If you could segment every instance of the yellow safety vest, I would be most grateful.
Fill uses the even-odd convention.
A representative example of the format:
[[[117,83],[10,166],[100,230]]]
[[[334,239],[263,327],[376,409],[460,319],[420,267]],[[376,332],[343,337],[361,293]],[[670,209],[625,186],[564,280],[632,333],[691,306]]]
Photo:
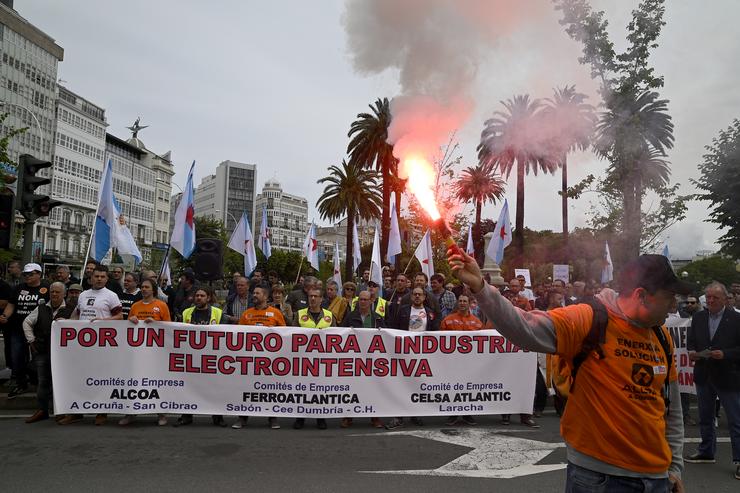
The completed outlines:
[[[386,317],[386,309],[387,301],[381,297],[376,300],[377,304],[375,309],[375,313],[381,317]],[[357,296],[353,298],[352,303],[351,310],[354,311],[356,307],[359,297]]]
[[[221,318],[222,314],[222,310],[219,308],[211,306],[211,310],[210,319],[210,324],[214,325],[220,323]],[[194,306],[184,310],[182,314],[184,323],[190,323],[195,308]]]
[[[322,309],[323,316],[318,323],[315,323],[313,317],[309,313],[309,308],[305,308],[298,311],[297,319],[300,327],[318,329],[324,329],[332,326],[332,322],[333,316],[332,312],[326,309]]]

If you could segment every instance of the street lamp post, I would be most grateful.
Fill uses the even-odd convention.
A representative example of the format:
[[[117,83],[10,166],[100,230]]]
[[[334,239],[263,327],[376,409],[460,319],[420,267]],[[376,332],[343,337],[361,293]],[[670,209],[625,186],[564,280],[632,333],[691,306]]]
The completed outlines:
[[[225,215],[226,214],[234,221],[235,225],[238,224],[239,221],[237,221],[234,215],[227,211],[225,211]],[[222,211],[218,209],[215,210],[216,213],[220,213]]]

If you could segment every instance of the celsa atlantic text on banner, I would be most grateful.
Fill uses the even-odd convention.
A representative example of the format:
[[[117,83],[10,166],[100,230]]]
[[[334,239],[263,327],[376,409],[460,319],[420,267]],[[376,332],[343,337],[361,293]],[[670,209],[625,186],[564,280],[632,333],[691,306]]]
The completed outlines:
[[[173,413],[303,417],[367,417],[523,413],[530,413],[534,395],[536,355],[518,348],[495,331],[416,333],[396,330],[336,328],[312,330],[291,327],[277,328],[232,325],[202,326],[167,322],[133,325],[126,321],[66,321],[54,322],[52,333],[52,361],[55,409],[60,413]]]

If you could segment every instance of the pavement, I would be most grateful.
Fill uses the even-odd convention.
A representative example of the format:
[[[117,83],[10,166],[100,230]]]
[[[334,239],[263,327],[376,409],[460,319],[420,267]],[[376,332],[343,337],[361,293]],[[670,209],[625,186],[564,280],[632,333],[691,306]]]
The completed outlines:
[[[497,416],[478,417],[478,426],[444,427],[444,418],[427,418],[423,427],[408,425],[397,431],[371,429],[367,420],[356,420],[353,428],[341,429],[338,420],[329,420],[329,430],[317,430],[310,419],[303,430],[292,430],[292,419],[282,419],[280,431],[267,428],[265,418],[252,418],[243,430],[214,427],[208,417],[197,417],[195,424],[187,427],[156,427],[156,416],[143,416],[126,428],[116,424],[120,416],[111,415],[107,424],[96,428],[90,415],[81,423],[65,426],[56,425],[52,419],[30,425],[22,421],[30,412],[5,411],[0,412],[0,433],[4,445],[0,449],[0,469],[7,492],[40,491],[206,491],[223,490],[327,492],[380,492],[519,491],[529,493],[563,491],[565,476],[565,449],[559,434],[559,419],[552,410],[537,420],[543,426],[536,431],[517,424],[502,426]],[[684,475],[688,492],[740,492],[740,481],[734,479],[726,422],[720,421],[717,465],[687,465]],[[698,434],[697,427],[687,429],[689,443],[685,450],[693,451]],[[228,416],[228,424],[236,419]]]
[[[116,492],[146,490],[187,492],[221,490],[327,492],[381,492],[518,491],[523,493],[562,492],[565,481],[565,447],[559,434],[559,419],[551,407],[537,421],[542,428],[534,430],[518,424],[514,415],[510,426],[502,426],[498,416],[478,416],[478,426],[444,426],[445,418],[427,418],[423,427],[409,425],[394,431],[371,429],[368,420],[356,419],[353,428],[341,429],[338,420],[328,420],[329,430],[316,430],[313,420],[307,420],[304,430],[292,430],[292,419],[282,419],[280,431],[267,428],[265,418],[252,418],[243,430],[214,427],[208,417],[197,417],[194,425],[186,427],[156,427],[156,416],[141,416],[128,428],[116,425],[121,415],[110,415],[107,425],[96,427],[90,415],[81,423],[65,426],[56,425],[53,419],[29,425],[23,421],[35,408],[34,390],[8,401],[7,396],[7,370],[0,370],[0,472],[5,490],[19,493],[44,490],[64,492],[95,491]],[[740,492],[740,481],[734,479],[726,419],[720,418],[717,464],[704,465],[686,464],[684,478],[687,492]],[[686,428],[686,453],[694,452],[699,434],[697,426]],[[0,350],[0,369],[4,367]],[[236,419],[227,417],[229,425]]]

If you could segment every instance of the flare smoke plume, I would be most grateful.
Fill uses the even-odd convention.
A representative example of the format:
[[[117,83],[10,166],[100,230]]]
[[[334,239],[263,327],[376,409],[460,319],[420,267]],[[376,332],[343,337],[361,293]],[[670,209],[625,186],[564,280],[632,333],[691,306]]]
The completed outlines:
[[[391,102],[392,121],[387,141],[394,146],[394,153],[401,163],[399,173],[403,179],[409,175],[403,167],[407,156],[422,157],[432,162],[442,142],[446,142],[452,132],[463,126],[474,108],[472,89],[479,67],[499,39],[508,35],[524,23],[529,23],[551,7],[545,0],[348,0],[343,20],[348,37],[348,45],[355,69],[362,74],[377,74],[389,69],[398,70],[402,93]]]

